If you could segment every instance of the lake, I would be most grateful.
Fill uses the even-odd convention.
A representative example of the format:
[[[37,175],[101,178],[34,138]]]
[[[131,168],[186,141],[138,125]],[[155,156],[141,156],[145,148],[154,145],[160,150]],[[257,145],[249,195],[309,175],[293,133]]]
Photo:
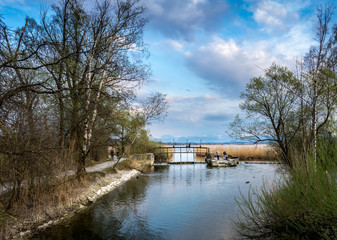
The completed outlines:
[[[234,197],[240,197],[240,190],[243,195],[247,195],[249,187],[258,188],[262,185],[263,179],[271,181],[277,176],[279,165],[270,164],[240,163],[237,167],[227,168],[210,168],[203,164],[171,165],[156,165],[152,171],[130,180],[100,199],[90,207],[74,217],[68,222],[51,227],[32,239],[78,239],[82,240],[89,239],[242,239],[238,233],[233,222],[237,219],[239,212]]]

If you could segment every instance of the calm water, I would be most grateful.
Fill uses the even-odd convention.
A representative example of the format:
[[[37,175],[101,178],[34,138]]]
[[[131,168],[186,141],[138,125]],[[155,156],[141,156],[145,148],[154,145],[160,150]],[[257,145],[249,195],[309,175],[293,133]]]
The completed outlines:
[[[153,172],[141,175],[127,182],[114,191],[104,196],[84,212],[76,216],[68,223],[55,226],[47,230],[41,235],[33,239],[161,239],[241,239],[236,230],[233,221],[237,219],[238,209],[234,200],[234,196],[240,196],[239,187],[243,194],[247,194],[249,186],[256,187],[261,186],[263,178],[273,180],[279,167],[271,164],[250,164],[241,163],[235,168],[208,168],[205,164],[183,165],[167,165],[155,166]],[[247,185],[245,181],[251,181]]]

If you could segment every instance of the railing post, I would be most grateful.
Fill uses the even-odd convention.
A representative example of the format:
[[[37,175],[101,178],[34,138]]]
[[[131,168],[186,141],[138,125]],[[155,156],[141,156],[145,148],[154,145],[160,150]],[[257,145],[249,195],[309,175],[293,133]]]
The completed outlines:
[[[181,150],[181,146],[180,148],[180,164],[182,160]]]

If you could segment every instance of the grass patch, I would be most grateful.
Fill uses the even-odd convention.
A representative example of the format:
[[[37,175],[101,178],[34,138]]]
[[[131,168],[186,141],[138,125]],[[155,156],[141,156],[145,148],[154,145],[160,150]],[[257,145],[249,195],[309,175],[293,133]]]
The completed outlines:
[[[111,160],[112,159],[106,158],[100,161],[96,161],[91,159],[87,161],[86,160],[86,165],[84,166],[88,167],[103,163],[104,163]]]
[[[106,176],[106,172],[102,171],[97,171],[93,172],[87,173],[87,177],[89,177],[91,181],[96,180],[98,178],[104,177]]]
[[[124,161],[120,163],[115,167],[119,170],[130,170],[134,169],[139,171],[142,172],[147,172],[150,168],[151,170],[151,166],[149,163],[146,159],[138,159],[132,158],[130,159],[124,160]]]
[[[125,167],[128,160],[124,160],[124,161],[119,162],[116,166],[117,169],[122,170],[127,168]]]

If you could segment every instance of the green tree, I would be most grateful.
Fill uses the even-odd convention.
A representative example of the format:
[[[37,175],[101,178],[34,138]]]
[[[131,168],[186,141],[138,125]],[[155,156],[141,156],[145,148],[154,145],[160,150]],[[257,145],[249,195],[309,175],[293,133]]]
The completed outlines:
[[[145,142],[149,140],[145,137],[146,133],[145,127],[153,121],[163,119],[166,115],[167,105],[166,96],[160,93],[157,93],[140,101],[139,101],[136,107],[129,109],[122,114],[119,120],[115,126],[116,126],[115,130],[112,135],[114,141],[114,145],[118,147],[122,156],[126,153],[127,148],[130,150],[137,140],[143,137]]]
[[[282,153],[283,158],[287,164],[291,164],[289,157],[290,146],[300,129],[301,125],[299,119],[299,92],[301,88],[301,84],[289,69],[273,64],[270,68],[266,69],[264,77],[255,77],[250,80],[241,96],[244,102],[239,106],[246,114],[246,118],[244,122],[238,115],[231,125],[231,134],[241,139],[256,142],[269,142],[276,143]]]
[[[151,140],[151,136],[149,132],[145,129],[141,129],[137,135],[137,136],[133,145],[131,149],[131,154],[141,154],[148,153],[152,152],[155,147],[159,147],[160,145],[159,143]]]

